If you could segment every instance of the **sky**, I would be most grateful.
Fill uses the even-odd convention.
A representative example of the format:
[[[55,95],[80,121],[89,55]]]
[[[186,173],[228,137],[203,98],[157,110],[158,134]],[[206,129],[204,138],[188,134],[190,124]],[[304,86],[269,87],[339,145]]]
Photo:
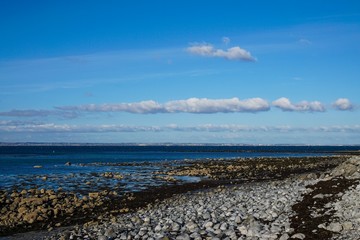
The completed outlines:
[[[337,145],[360,144],[360,2],[356,0],[342,1],[300,1],[296,0],[276,1],[190,1],[186,0],[178,1],[139,1],[92,0],[82,1],[1,0],[0,5],[0,142],[155,143],[196,143]]]

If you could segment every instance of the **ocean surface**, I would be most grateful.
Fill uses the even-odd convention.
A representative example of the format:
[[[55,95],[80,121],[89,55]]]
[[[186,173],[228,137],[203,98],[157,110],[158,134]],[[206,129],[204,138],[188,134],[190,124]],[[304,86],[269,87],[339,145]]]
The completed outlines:
[[[0,190],[17,190],[35,188],[56,189],[60,187],[67,190],[85,193],[106,188],[116,189],[121,192],[142,190],[152,186],[164,184],[162,179],[154,177],[154,172],[159,171],[170,165],[182,164],[189,160],[212,159],[224,159],[258,157],[295,157],[331,155],[340,151],[360,151],[360,146],[105,146],[101,145],[93,146],[86,145],[84,146],[0,146]],[[102,176],[105,171],[123,175],[124,179],[109,179]],[[179,177],[178,181],[199,181],[197,177]]]

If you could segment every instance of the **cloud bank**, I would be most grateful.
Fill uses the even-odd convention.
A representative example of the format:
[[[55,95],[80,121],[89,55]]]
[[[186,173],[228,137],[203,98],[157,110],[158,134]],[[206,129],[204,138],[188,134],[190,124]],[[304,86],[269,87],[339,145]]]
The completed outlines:
[[[135,114],[172,114],[179,113],[202,114],[231,113],[254,113],[270,111],[272,107],[278,108],[285,112],[306,112],[310,113],[321,112],[325,112],[326,108],[324,104],[318,101],[304,101],[297,103],[292,103],[288,98],[282,97],[270,103],[266,100],[262,98],[257,98],[241,99],[234,97],[235,98],[223,99],[192,98],[181,100],[175,100],[162,103],[151,100],[127,103],[99,104],[91,104],[67,106],[59,106],[49,110],[35,110],[31,109],[25,110],[13,110],[0,112],[0,117],[21,118],[36,118],[57,117],[61,119],[67,119],[76,118],[88,113],[108,113],[123,112]],[[332,105],[333,109],[341,111],[353,110],[358,108],[346,98],[338,98]]]
[[[13,117],[43,117],[48,116],[53,114],[53,111],[47,110],[10,110],[12,111],[4,112],[0,112],[0,116]]]
[[[326,110],[325,106],[320,102],[318,101],[309,102],[307,101],[303,101],[294,105],[288,98],[282,97],[272,102],[272,105],[282,110],[282,111],[286,111],[305,112],[325,112]]]
[[[338,99],[334,102],[332,106],[336,109],[342,111],[352,110],[354,109],[354,105],[351,103],[349,99],[345,98],[340,98]]]
[[[112,133],[117,132],[121,133],[136,132],[273,132],[277,133],[296,132],[335,132],[356,133],[360,133],[360,125],[354,125],[350,126],[346,125],[340,126],[329,126],[307,127],[277,126],[254,126],[230,124],[215,125],[213,124],[206,124],[194,126],[181,126],[174,124],[163,126],[143,126],[121,125],[85,125],[81,126],[77,125],[60,124],[50,123],[29,122],[9,121],[0,121],[0,132],[7,133],[76,133]]]
[[[73,111],[53,110],[39,110],[29,109],[27,110],[13,110],[5,112],[0,112],[0,116],[7,117],[23,117],[27,118],[36,117],[41,117],[56,116],[67,119],[79,117],[77,113]]]
[[[256,59],[251,55],[252,54],[244,49],[243,49],[238,46],[232,47],[225,50],[221,49],[217,49],[212,46],[211,44],[204,43],[202,44],[198,44],[188,47],[187,50],[190,53],[196,55],[210,57],[215,57],[224,58],[230,60],[235,60],[252,61],[256,61]]]
[[[93,104],[73,106],[56,107],[60,110],[71,111],[100,112],[124,112],[142,114],[171,113],[196,113],[201,114],[224,113],[247,112],[257,112],[270,110],[270,105],[266,100],[259,98],[253,98],[242,100],[237,98],[225,99],[190,98],[185,100],[180,100],[170,101],[163,104],[158,103],[152,100],[132,103],[104,104],[99,105]]]

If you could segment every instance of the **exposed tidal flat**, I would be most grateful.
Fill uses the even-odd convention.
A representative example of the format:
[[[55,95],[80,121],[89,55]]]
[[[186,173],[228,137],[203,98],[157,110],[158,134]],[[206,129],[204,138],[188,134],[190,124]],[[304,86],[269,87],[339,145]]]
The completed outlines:
[[[144,172],[127,173],[106,171],[93,173],[86,183],[81,182],[89,188],[72,189],[23,188],[5,189],[0,192],[0,234],[9,239],[291,239],[357,239],[360,225],[359,193],[360,165],[358,156],[337,156],[249,158],[190,160],[161,163],[131,163],[148,170]],[[123,186],[122,181],[141,179],[141,174],[158,184],[148,185],[133,192]],[[125,167],[125,163],[88,163],[97,167],[120,165]],[[40,181],[52,181],[50,177],[42,176]],[[19,232],[28,232],[25,234],[15,235]]]

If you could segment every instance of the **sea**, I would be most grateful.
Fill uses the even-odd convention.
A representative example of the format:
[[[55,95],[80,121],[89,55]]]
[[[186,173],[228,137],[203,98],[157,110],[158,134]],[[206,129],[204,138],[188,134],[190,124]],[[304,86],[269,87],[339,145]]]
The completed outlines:
[[[137,145],[19,145],[0,146],[0,190],[18,190],[34,188],[55,189],[61,189],[83,194],[104,189],[112,189],[119,192],[140,191],[153,186],[158,186],[167,183],[162,179],[155,175],[168,167],[186,164],[189,160],[194,161],[208,159],[216,159],[224,161],[237,158],[278,157],[297,157],[333,155],[339,152],[360,151],[360,146],[248,146],[168,145],[147,145],[143,146]],[[199,177],[177,177],[179,182],[193,182],[200,181]],[[123,176],[121,179],[104,177],[105,172],[109,172]]]

